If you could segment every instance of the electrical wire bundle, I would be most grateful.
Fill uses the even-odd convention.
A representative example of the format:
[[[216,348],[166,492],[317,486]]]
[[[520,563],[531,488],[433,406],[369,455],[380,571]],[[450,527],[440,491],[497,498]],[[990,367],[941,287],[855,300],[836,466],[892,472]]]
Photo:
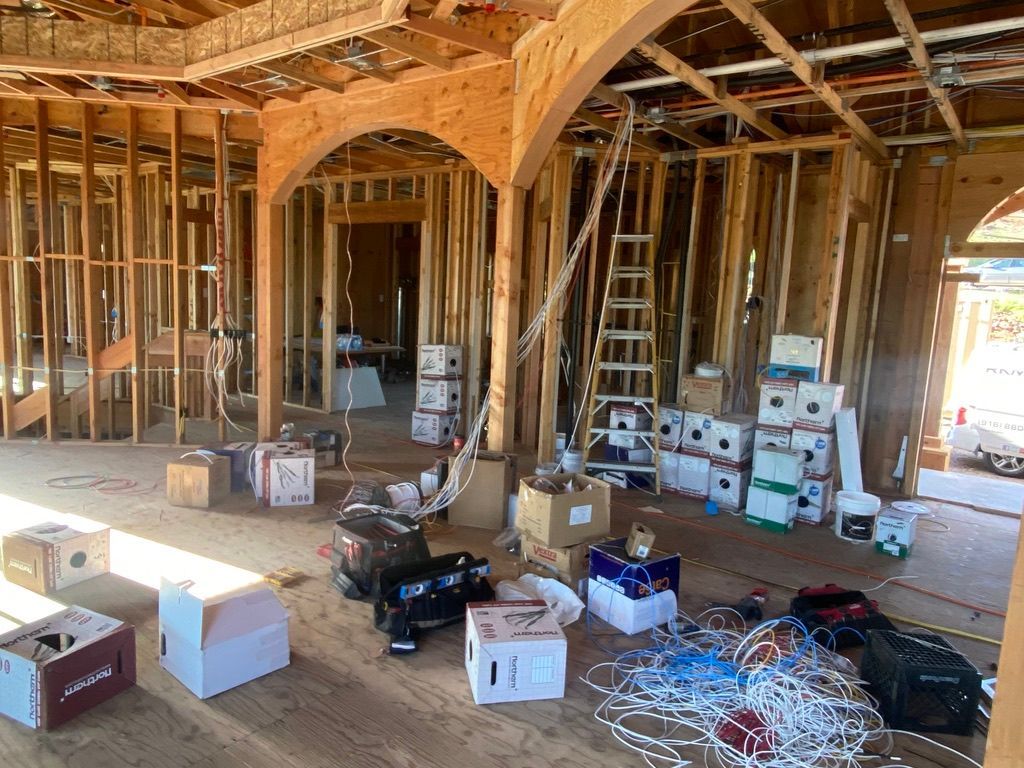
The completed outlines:
[[[748,632],[728,628],[724,613],[716,610],[702,625],[681,613],[663,629],[653,632],[654,646],[621,654],[615,661],[594,665],[583,681],[606,696],[594,713],[622,744],[641,753],[650,767],[691,765],[683,750],[704,749],[704,764],[736,768],[835,768],[864,765],[883,766],[894,746],[893,731],[887,729],[874,701],[864,690],[851,662],[814,642],[800,623],[789,617],[763,622]],[[948,747],[916,734],[909,734],[952,752]]]

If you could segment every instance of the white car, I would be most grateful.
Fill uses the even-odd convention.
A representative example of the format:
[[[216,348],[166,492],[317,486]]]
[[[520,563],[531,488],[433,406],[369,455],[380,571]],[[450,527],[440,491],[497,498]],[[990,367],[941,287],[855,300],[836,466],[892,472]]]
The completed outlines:
[[[978,349],[972,356],[967,367],[965,385],[960,387],[960,405],[946,441],[951,447],[981,455],[990,470],[1006,477],[1024,477],[1024,345],[1008,343],[994,343]]]
[[[962,269],[962,273],[978,275],[978,283],[1024,283],[1024,258],[998,258],[986,261],[979,265]]]

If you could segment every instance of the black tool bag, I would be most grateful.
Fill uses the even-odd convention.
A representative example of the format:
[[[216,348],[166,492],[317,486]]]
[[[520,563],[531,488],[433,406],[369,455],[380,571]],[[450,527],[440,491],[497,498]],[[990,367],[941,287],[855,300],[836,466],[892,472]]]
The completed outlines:
[[[408,652],[415,649],[415,639],[421,630],[441,627],[464,620],[467,603],[492,600],[494,593],[486,577],[490,570],[488,559],[475,559],[468,551],[438,556],[419,563],[407,563],[386,568],[379,573],[379,596],[374,609],[374,622],[377,629],[392,637],[391,649],[393,653]]]
[[[791,600],[790,613],[805,625],[810,635],[822,646],[836,650],[863,645],[868,629],[896,631],[888,618],[879,610],[877,602],[867,598],[863,592],[845,589],[834,584],[828,584],[821,587],[805,587]]]
[[[420,525],[407,515],[371,513],[363,516],[336,521],[332,554],[332,585],[347,598],[357,600],[367,596],[376,596],[377,575],[385,568],[405,563],[415,563],[428,560],[430,553]]]

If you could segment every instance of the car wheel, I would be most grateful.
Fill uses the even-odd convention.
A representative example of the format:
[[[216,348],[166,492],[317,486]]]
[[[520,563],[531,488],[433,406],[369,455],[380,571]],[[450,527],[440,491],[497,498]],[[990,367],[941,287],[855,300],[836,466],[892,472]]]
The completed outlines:
[[[993,472],[1002,476],[1019,478],[1024,477],[1024,456],[1000,454],[985,452],[984,457],[985,464]]]

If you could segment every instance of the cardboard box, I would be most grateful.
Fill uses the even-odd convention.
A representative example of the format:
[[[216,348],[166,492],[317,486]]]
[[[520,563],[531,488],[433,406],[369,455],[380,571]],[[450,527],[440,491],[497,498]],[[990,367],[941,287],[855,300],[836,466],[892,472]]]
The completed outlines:
[[[673,490],[678,489],[679,454],[675,452],[664,450],[660,450],[658,454],[660,483],[662,488]]]
[[[697,456],[686,453],[680,453],[678,460],[676,489],[682,494],[702,501],[708,498],[711,464],[711,460],[705,456]]]
[[[652,551],[656,537],[654,531],[638,522],[634,522],[631,527],[630,533],[627,539],[625,550],[627,554],[631,558],[639,560],[645,560]]]
[[[680,387],[682,402],[686,410],[718,415],[728,412],[727,402],[729,393],[728,385],[724,377],[704,377],[692,375],[682,376]]]
[[[609,409],[609,429],[643,431],[648,432],[653,431],[653,419],[650,413],[643,405],[634,405],[615,403]],[[648,446],[640,436],[624,435],[610,435],[607,442],[613,446],[629,449],[640,449]],[[648,438],[648,442],[654,444],[654,438]]]
[[[590,579],[608,587],[632,600],[637,600],[653,593],[669,591],[678,596],[681,558],[678,553],[649,553],[648,558],[642,561],[630,557],[626,549],[628,538],[619,538],[591,545],[590,562]]]
[[[755,451],[752,474],[752,485],[759,488],[781,494],[790,495],[796,496],[805,473],[804,453],[781,448],[766,447]]]
[[[452,378],[420,378],[417,383],[417,394],[416,409],[425,412],[447,414],[459,412],[461,393],[461,383],[458,377]]]
[[[263,469],[262,473],[263,485],[262,502],[265,507],[296,506],[312,505],[315,501],[315,451],[311,448],[297,450],[271,451],[264,453],[262,459]]]
[[[843,384],[816,383],[804,381],[799,384],[797,398],[797,411],[793,427],[809,427],[813,429],[826,430],[832,429],[835,424],[835,416],[842,407],[844,388]]]
[[[677,450],[681,442],[684,410],[673,404],[660,404],[658,408],[659,423],[658,430],[658,444],[661,449],[669,451]]]
[[[11,583],[41,594],[48,594],[109,572],[110,564],[110,528],[103,525],[81,521],[74,528],[60,523],[43,523],[4,535],[2,541],[2,557],[4,578]]]
[[[794,429],[791,442],[792,449],[803,453],[807,471],[811,476],[824,477],[833,473],[835,461],[835,435],[831,433],[801,429]]]
[[[787,533],[794,527],[797,514],[797,508],[798,498],[796,493],[788,494],[779,493],[752,486],[749,490],[746,505],[746,522],[777,533]]]
[[[467,606],[465,644],[465,665],[475,703],[479,705],[505,702],[563,698],[564,694],[567,642],[564,634],[544,600],[471,603]]]
[[[909,556],[916,536],[916,529],[917,515],[903,511],[890,508],[886,508],[881,511],[877,517],[875,531],[875,547],[877,552],[904,559]]]
[[[250,484],[257,499],[262,501],[263,495],[263,455],[269,451],[288,451],[309,448],[309,440],[303,439],[301,440],[270,442],[257,443],[250,458]]]
[[[639,599],[632,599],[593,579],[588,579],[587,601],[589,614],[601,619],[627,635],[633,635],[667,623],[675,616],[678,608],[678,597],[673,591],[664,591]]]
[[[434,446],[445,445],[451,441],[457,417],[453,415],[446,415],[417,411],[413,411],[411,437],[412,441],[423,445]]]
[[[757,420],[757,424],[786,427],[791,427],[795,418],[797,393],[799,382],[795,379],[765,377],[761,384]]]
[[[828,517],[831,512],[833,479],[831,475],[824,478],[805,477],[801,483],[798,499],[797,517],[798,521],[815,525],[820,525],[827,521]]]
[[[309,447],[315,451],[315,465],[319,468],[333,467],[342,463],[342,457],[344,450],[344,438],[340,431],[333,430],[312,430],[302,434],[310,443]]]
[[[521,538],[520,562],[533,562],[537,564],[546,566],[558,572],[565,573],[574,573],[586,568],[589,572],[590,545],[595,542],[585,542],[566,547],[552,547],[525,534]]]
[[[794,367],[806,370],[820,368],[823,348],[823,338],[810,336],[784,335],[773,335],[770,348],[769,363],[773,365]]]
[[[516,492],[517,457],[513,454],[479,451],[476,462],[466,467],[460,477],[460,492],[448,508],[448,520],[450,524],[501,531],[505,526],[508,509],[508,496]]]
[[[62,611],[14,629],[0,636],[0,713],[33,729],[48,730],[70,720],[82,712],[135,685],[136,674],[135,633],[131,625],[76,606],[70,606]]]
[[[452,376],[459,376],[463,374],[463,350],[461,346],[455,345],[421,345],[419,349],[418,362],[418,373],[420,377],[446,378]]]
[[[755,429],[754,444],[754,450],[767,447],[791,448],[791,442],[792,430],[780,427],[764,427],[760,426]]]
[[[528,573],[544,578],[552,578],[569,587],[578,597],[585,598],[587,593],[587,584],[589,576],[589,567],[585,567],[578,570],[566,573],[554,570],[552,567],[533,562],[525,562],[519,561],[517,575],[521,576]]]
[[[709,448],[710,431],[714,417],[709,414],[691,411],[687,411],[684,415],[680,446],[680,450],[696,453],[708,454]]]
[[[712,461],[710,466],[709,487],[709,498],[723,508],[736,511],[745,507],[752,469],[739,465]]]
[[[712,421],[708,443],[708,449],[710,456],[713,460],[737,463],[744,463],[753,456],[753,445],[756,417],[743,414],[734,414],[724,416],[715,417]]]
[[[555,547],[571,546],[608,534],[610,527],[610,487],[606,482],[579,474],[565,474],[523,478],[519,486],[516,528],[536,540]],[[561,490],[570,481],[574,489],[572,493],[555,493],[550,483]]]
[[[242,492],[249,486],[249,466],[252,452],[255,448],[255,442],[223,442],[221,443],[211,443],[204,446],[199,450],[227,457],[230,462],[231,492]]]
[[[288,615],[270,588],[262,583],[247,584],[226,590],[220,585],[186,580],[177,582],[162,577],[159,598],[160,664],[200,699],[207,698],[289,665]]]
[[[211,508],[228,497],[232,489],[232,460],[226,456],[202,454],[188,454],[167,464],[166,470],[167,502],[173,506],[203,509]]]

